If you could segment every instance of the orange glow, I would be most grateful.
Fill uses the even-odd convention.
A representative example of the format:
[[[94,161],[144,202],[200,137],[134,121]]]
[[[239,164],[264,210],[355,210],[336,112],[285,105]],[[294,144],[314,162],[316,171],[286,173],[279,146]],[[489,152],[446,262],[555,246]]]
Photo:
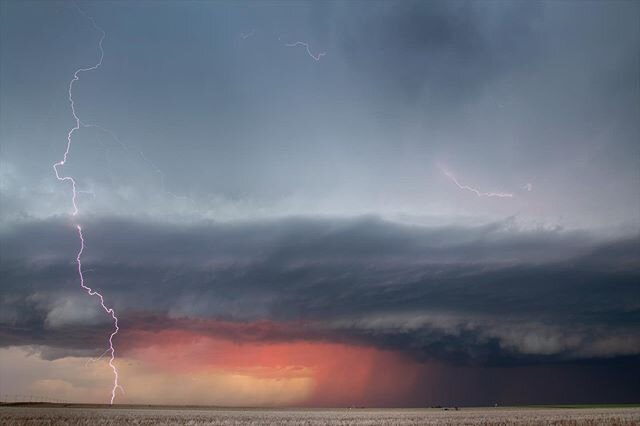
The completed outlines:
[[[359,345],[321,341],[296,340],[287,342],[262,340],[232,339],[228,333],[229,323],[218,323],[211,320],[206,335],[202,330],[168,329],[155,332],[141,331],[130,333],[127,339],[126,357],[140,361],[150,368],[174,374],[204,375],[217,373],[232,374],[249,378],[289,381],[299,379],[312,382],[310,394],[302,404],[320,406],[379,405],[412,399],[412,390],[429,375],[428,367],[396,352]],[[260,327],[278,327],[282,325],[261,323]],[[217,335],[216,326],[225,330],[224,336]],[[240,329],[247,324],[239,324]]]

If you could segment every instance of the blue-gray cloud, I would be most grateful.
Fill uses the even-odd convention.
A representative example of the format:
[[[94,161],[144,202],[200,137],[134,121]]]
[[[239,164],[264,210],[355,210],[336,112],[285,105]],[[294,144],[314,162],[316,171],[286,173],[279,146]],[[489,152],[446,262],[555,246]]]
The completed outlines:
[[[371,217],[347,219],[292,218],[273,221],[220,224],[181,225],[97,218],[86,225],[87,253],[84,259],[89,284],[103,291],[122,316],[124,325],[149,316],[157,327],[184,318],[247,322],[267,320],[279,323],[303,322],[307,338],[352,339],[408,352],[421,358],[488,363],[530,362],[640,355],[638,287],[640,256],[638,236],[607,241],[590,233],[555,230],[520,230],[510,221],[475,227],[426,227],[395,224]],[[64,221],[57,220],[21,225],[3,234],[1,273],[3,277],[3,325],[6,344],[68,345],[65,335],[82,347],[92,347],[97,341],[86,336],[103,318],[92,300],[80,297],[72,260],[77,244]],[[305,335],[299,331],[290,336],[264,336],[268,338],[303,339]]]

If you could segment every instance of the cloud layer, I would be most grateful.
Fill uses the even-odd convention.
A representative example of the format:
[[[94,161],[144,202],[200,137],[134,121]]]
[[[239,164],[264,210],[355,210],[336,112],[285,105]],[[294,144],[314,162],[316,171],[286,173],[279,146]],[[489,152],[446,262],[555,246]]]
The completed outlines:
[[[638,288],[639,238],[607,240],[589,233],[554,230],[521,230],[510,221],[477,227],[427,227],[397,224],[370,217],[347,219],[294,218],[263,222],[187,225],[96,219],[85,226],[88,249],[84,262],[91,285],[107,294],[110,302],[117,306],[125,329],[185,328],[240,339],[278,341],[313,339],[359,342],[409,353],[417,358],[497,364],[640,355]],[[72,263],[76,242],[64,221],[55,220],[20,226],[3,234],[2,273],[5,278],[3,297],[4,344],[36,344],[82,349],[97,349],[101,339],[87,338],[105,320],[90,298],[79,295]],[[264,320],[285,326],[245,333],[242,327],[216,331],[220,324],[207,325],[209,319],[241,324]]]

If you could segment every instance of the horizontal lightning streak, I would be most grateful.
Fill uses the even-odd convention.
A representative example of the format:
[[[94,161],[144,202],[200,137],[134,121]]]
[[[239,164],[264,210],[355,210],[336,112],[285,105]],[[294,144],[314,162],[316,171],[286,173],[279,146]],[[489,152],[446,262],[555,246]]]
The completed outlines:
[[[511,193],[499,192],[483,192],[469,186],[461,184],[453,174],[447,169],[441,166],[439,167],[446,176],[460,189],[469,191],[476,194],[479,197],[492,197],[507,198],[511,198],[515,195]]]
[[[326,55],[326,52],[321,52],[316,55],[313,54],[308,43],[297,41],[298,42],[290,43],[286,43],[285,46],[289,47],[304,46],[309,56],[315,60],[315,61],[319,61],[322,57]]]

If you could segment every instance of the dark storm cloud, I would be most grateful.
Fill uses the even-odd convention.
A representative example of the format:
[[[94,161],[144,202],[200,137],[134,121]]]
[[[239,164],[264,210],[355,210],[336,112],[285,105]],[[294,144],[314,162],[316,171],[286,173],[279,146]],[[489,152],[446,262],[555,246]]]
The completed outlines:
[[[536,59],[539,47],[534,28],[535,23],[542,16],[543,2],[505,2],[500,5],[467,1],[440,1],[422,2],[400,1],[396,2],[376,2],[375,6],[350,3],[351,9],[359,12],[338,37],[346,58],[356,69],[368,78],[371,84],[390,92],[400,92],[404,99],[417,100],[428,94],[431,102],[438,105],[467,102],[477,96],[479,91],[491,82],[513,73]]]
[[[590,233],[555,230],[520,230],[511,220],[478,227],[423,227],[386,222],[372,217],[347,219],[293,218],[270,221],[222,224],[176,225],[118,219],[90,221],[85,228],[88,250],[83,258],[88,284],[102,290],[121,315],[123,329],[187,328],[238,339],[277,340],[324,339],[359,342],[406,351],[420,358],[496,363],[598,358],[640,354],[640,315],[639,294],[640,237],[605,241]],[[65,221],[53,220],[16,226],[2,234],[2,341],[4,345],[28,344],[81,349],[100,348],[94,327],[109,327],[93,303],[79,293],[72,258],[78,244]],[[263,321],[277,325],[254,329],[247,324]]]

